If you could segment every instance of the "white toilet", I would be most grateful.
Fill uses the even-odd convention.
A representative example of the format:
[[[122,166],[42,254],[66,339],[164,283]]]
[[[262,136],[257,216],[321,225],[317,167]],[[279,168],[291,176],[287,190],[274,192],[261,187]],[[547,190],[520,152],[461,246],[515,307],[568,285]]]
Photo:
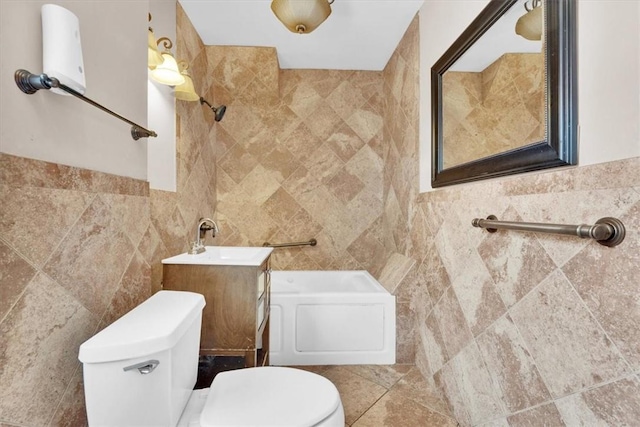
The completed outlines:
[[[330,381],[321,376],[302,370],[280,367],[263,367],[242,369],[220,373],[215,378],[210,389],[193,390],[197,377],[199,343],[204,297],[196,292],[160,291],[80,346],[79,359],[83,363],[85,396],[89,426],[132,427],[188,426],[193,427],[269,426],[274,427],[344,427],[344,412],[338,391]]]

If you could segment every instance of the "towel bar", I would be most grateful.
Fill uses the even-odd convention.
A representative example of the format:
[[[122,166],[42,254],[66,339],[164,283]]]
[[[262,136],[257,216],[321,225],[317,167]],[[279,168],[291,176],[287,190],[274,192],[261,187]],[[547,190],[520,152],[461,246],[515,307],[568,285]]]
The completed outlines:
[[[624,240],[625,236],[625,228],[623,223],[618,218],[606,217],[600,219],[593,225],[569,225],[519,222],[499,221],[495,215],[490,215],[485,219],[477,218],[473,219],[472,224],[475,227],[484,228],[491,233],[495,232],[499,229],[548,233],[577,236],[581,238],[590,238],[595,240],[602,245],[611,247],[616,246]]]

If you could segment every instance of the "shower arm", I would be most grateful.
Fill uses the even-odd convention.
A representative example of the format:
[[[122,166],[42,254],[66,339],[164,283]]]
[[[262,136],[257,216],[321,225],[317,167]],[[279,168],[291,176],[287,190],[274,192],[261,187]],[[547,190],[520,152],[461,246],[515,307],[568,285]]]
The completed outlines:
[[[207,105],[209,108],[213,109],[216,108],[211,105],[213,104],[210,104],[207,100],[202,97],[200,97],[200,103],[203,104],[203,103]]]

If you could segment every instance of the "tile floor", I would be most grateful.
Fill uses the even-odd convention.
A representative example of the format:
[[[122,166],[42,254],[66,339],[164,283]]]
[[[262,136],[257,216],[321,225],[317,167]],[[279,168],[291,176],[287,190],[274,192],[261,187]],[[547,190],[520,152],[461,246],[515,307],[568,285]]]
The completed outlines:
[[[297,368],[306,370],[322,375],[334,383],[339,391],[345,412],[345,426],[362,427],[457,427],[457,423],[451,416],[446,404],[437,396],[429,391],[429,387],[417,368],[412,365],[342,365],[340,366],[298,366]],[[197,388],[209,387],[210,383],[218,372],[241,368],[243,364],[243,358],[214,357],[216,358],[201,358],[200,362]]]
[[[450,415],[449,410],[440,398],[428,391],[429,387],[416,367],[410,365],[344,365],[340,366],[327,366],[297,367],[320,374],[333,382],[338,388],[345,411],[345,426],[358,427],[457,427],[457,422]]]

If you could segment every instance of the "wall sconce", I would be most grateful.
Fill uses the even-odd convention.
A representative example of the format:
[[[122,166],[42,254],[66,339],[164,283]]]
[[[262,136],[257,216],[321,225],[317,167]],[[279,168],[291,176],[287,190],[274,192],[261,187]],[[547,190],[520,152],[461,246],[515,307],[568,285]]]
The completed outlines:
[[[177,86],[185,83],[185,78],[179,71],[177,62],[170,51],[173,44],[170,39],[166,37],[158,38],[158,45],[163,42],[164,50],[161,55],[162,55],[163,62],[152,70],[150,74],[151,78],[159,83],[171,86]]]
[[[226,111],[226,106],[224,105],[217,107],[212,106],[209,102],[204,99],[204,98],[200,97],[199,99],[201,104],[206,104],[214,113],[215,117],[215,121],[217,122],[221,121]]]
[[[206,104],[213,112],[215,116],[215,121],[221,121],[226,111],[226,105],[215,107],[196,93],[192,78],[189,73],[189,64],[183,60],[177,62],[170,50],[174,45],[168,37],[162,37],[156,41],[153,29],[149,26],[148,33],[148,67],[151,71],[150,74],[151,78],[159,83],[171,86],[175,86],[173,93],[176,99],[186,101],[200,101],[200,104]],[[157,47],[163,42],[164,51],[160,53]],[[149,23],[151,20],[151,14],[149,14]]]
[[[526,1],[524,5],[526,13],[518,19],[515,29],[516,34],[517,34],[528,40],[535,41],[540,41],[542,38],[542,0],[531,0],[529,7]]]
[[[187,101],[197,101],[201,98],[195,91],[194,85],[190,75],[188,71],[189,66],[186,61],[180,61],[178,64],[181,70],[181,74],[185,80],[182,84],[175,87],[174,91],[174,95],[176,99]]]
[[[173,46],[172,41],[166,37],[162,37],[156,41],[153,29],[149,26],[148,37],[148,66],[151,71],[150,75],[153,80],[164,85],[175,86],[181,85],[185,82],[185,78],[180,71],[176,60],[170,50]],[[162,43],[165,50],[160,53],[157,47]],[[149,23],[151,20],[151,14],[148,15]]]
[[[292,32],[300,34],[307,34],[313,31],[328,18],[332,11],[330,6],[334,0],[272,0],[271,8],[276,17]]]

